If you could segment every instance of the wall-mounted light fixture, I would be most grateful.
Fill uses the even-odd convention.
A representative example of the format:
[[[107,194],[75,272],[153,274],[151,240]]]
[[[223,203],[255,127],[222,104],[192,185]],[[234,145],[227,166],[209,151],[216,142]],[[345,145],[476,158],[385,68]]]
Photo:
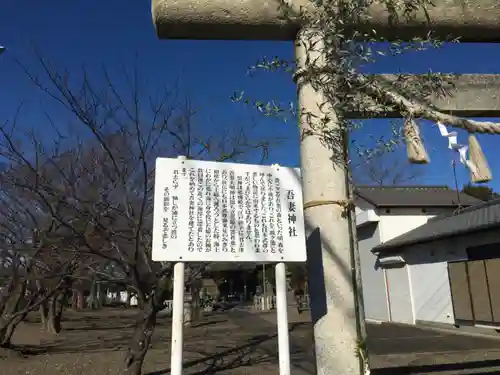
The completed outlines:
[[[406,263],[403,257],[398,255],[394,256],[390,256],[380,257],[376,260],[380,267],[394,266],[398,265],[402,266]]]

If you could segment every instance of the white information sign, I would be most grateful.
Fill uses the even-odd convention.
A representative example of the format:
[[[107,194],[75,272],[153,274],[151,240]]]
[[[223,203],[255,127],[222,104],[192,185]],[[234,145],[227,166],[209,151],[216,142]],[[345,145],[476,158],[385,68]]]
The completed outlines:
[[[304,262],[306,258],[305,238],[300,170],[295,168],[200,161],[165,158],[158,158],[156,162],[152,257],[154,261],[213,262]]]

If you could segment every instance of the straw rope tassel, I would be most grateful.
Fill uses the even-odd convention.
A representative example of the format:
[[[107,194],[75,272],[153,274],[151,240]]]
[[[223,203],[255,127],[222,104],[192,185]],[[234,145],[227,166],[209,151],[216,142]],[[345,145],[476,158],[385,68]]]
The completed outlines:
[[[474,167],[471,171],[471,178],[472,182],[477,183],[482,183],[490,181],[492,178],[492,173],[489,167],[485,156],[479,143],[475,135],[469,134],[468,140],[469,146],[469,158]]]
[[[406,118],[404,125],[404,135],[407,148],[407,152],[408,158],[411,163],[418,164],[425,164],[429,163],[429,158],[424,146],[424,145],[420,136],[420,130],[416,122],[411,118]]]

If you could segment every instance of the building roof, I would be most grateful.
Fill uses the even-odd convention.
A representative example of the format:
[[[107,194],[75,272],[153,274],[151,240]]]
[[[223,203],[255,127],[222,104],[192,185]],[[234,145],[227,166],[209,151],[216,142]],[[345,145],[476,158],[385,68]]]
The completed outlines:
[[[461,210],[460,212],[452,215],[442,215],[432,218],[425,224],[397,237],[383,243],[375,247],[371,252],[397,252],[404,246],[427,242],[459,235],[491,229],[500,226],[500,199],[495,199],[478,205]]]
[[[357,186],[354,191],[358,197],[366,201],[376,207],[451,207],[458,206],[458,202],[462,206],[469,206],[478,204],[483,202],[475,198],[464,193],[457,194],[456,190],[451,189],[447,186]]]

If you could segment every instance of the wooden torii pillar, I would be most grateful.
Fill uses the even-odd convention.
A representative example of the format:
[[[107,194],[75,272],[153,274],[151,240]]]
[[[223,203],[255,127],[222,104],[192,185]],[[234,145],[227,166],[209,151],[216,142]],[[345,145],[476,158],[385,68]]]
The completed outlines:
[[[308,241],[308,266],[315,269],[310,274],[311,305],[314,327],[317,374],[325,375],[361,374],[357,352],[357,327],[352,279],[353,262],[351,229],[340,205],[311,205],[305,212],[306,226],[311,234]],[[286,19],[278,9],[281,0],[152,0],[152,15],[158,36],[163,39],[232,40],[295,40],[301,28],[299,20]],[[428,15],[432,21],[433,28],[437,35],[446,36],[450,35],[460,36],[462,41],[477,42],[500,42],[500,2],[496,0],[435,0],[435,7],[431,8]],[[346,173],[342,168],[335,167],[332,162],[332,151],[324,146],[318,137],[309,136],[300,144],[304,202],[332,201],[347,202],[348,197]],[[459,89],[452,101],[437,99],[436,105],[442,109],[457,114],[457,108],[461,115],[490,116],[500,115],[499,78],[488,76],[460,76]],[[370,9],[372,17],[370,23],[361,27],[376,29],[378,34],[387,38],[409,38],[419,35],[425,36],[428,28],[425,14],[419,14],[414,23],[389,27],[388,15],[382,7],[374,6]],[[325,102],[323,95],[306,84],[298,84],[299,108],[318,114],[318,104]],[[296,9],[310,6],[309,0],[287,0],[287,5]],[[296,42],[296,56],[299,68],[307,52]],[[299,125],[304,130],[310,126],[300,115]],[[332,112],[332,127],[339,127]]]

